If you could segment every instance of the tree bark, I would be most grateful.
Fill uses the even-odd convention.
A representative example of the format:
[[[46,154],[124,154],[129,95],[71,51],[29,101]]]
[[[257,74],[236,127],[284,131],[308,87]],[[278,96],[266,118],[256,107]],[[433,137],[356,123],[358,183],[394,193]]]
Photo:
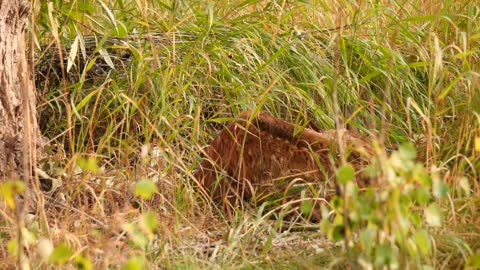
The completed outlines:
[[[36,159],[37,139],[40,135],[36,118],[34,83],[33,82],[31,64],[28,63],[26,55],[25,35],[24,34],[30,12],[30,0],[0,0],[0,181],[24,179],[27,188],[36,183],[33,176]]]

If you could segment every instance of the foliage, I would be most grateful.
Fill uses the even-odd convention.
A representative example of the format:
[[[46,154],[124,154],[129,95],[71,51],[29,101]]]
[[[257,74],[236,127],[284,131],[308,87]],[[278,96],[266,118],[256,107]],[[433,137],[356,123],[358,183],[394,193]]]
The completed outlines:
[[[379,160],[372,172],[376,173],[377,185],[381,187],[378,191],[372,187],[362,192],[352,182],[353,176],[349,177],[349,181],[343,181],[345,189],[344,196],[334,198],[332,204],[336,215],[333,221],[329,221],[329,216],[325,213],[321,228],[335,241],[344,240],[348,255],[354,258],[352,262],[356,263],[363,268],[372,269],[380,269],[386,267],[391,269],[422,268],[428,267],[433,268],[431,256],[434,252],[430,227],[442,227],[443,216],[436,202],[444,198],[447,192],[447,185],[440,179],[436,168],[431,168],[431,174],[425,169],[421,163],[416,162],[416,149],[410,144],[405,144],[387,158]]]
[[[405,1],[401,2],[312,0],[308,1],[210,1],[57,0],[35,1],[30,29],[35,66],[39,118],[42,134],[51,140],[47,159],[41,161],[41,186],[45,191],[44,215],[36,215],[23,225],[13,216],[15,188],[2,182],[2,198],[10,207],[0,209],[2,231],[0,235],[0,256],[16,263],[19,249],[25,250],[25,264],[57,267],[57,263],[71,264],[78,269],[108,268],[141,269],[148,267],[186,268],[325,267],[396,267],[452,269],[478,266],[479,232],[477,221],[480,189],[478,184],[480,121],[479,64],[480,54],[480,6],[473,1]],[[303,126],[309,119],[321,128],[336,128],[336,121],[371,137],[378,152],[368,172],[379,188],[359,191],[352,185],[353,171],[348,164],[338,169],[337,175],[345,193],[331,202],[336,218],[323,222],[323,231],[297,234],[287,231],[295,227],[283,219],[271,220],[268,213],[246,207],[231,221],[221,219],[223,211],[193,187],[192,171],[199,161],[201,149],[234,114],[247,109],[260,109]],[[35,247],[39,245],[56,251],[55,260],[49,261]],[[301,228],[318,230],[319,225],[304,223]],[[19,230],[27,236],[25,242],[16,241]],[[305,212],[311,211],[311,205],[305,202],[300,205]],[[335,241],[325,241],[325,233]]]

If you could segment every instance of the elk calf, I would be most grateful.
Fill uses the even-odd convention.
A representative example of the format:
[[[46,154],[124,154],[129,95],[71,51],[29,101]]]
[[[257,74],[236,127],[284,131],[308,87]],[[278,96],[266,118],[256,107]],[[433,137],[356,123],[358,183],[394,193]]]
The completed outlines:
[[[298,132],[295,125],[272,116],[264,112],[260,112],[256,115],[248,111],[240,114],[237,119],[224,128],[204,150],[204,159],[200,164],[195,176],[199,183],[210,195],[214,201],[223,203],[228,216],[232,216],[231,209],[242,204],[245,199],[260,203],[280,195],[283,201],[300,197],[298,192],[294,192],[296,185],[313,185],[317,196],[328,200],[335,192],[335,183],[334,172],[340,162],[336,130],[330,130],[319,132],[306,128]],[[357,171],[369,163],[369,155],[374,151],[360,137],[347,130],[343,130],[343,138],[348,154],[347,160],[352,164]],[[357,182],[361,187],[369,184],[359,178]]]

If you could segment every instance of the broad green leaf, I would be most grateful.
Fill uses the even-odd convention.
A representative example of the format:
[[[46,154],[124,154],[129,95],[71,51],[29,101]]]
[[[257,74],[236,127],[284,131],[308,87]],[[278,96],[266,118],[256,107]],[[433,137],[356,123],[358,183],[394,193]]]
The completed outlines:
[[[480,251],[475,252],[477,253],[471,255],[467,260],[467,267],[464,269],[480,269]]]
[[[10,208],[11,209],[15,209],[16,207],[15,200],[15,194],[19,194],[24,192],[26,188],[25,184],[21,181],[17,180],[11,180],[13,181],[8,181],[1,183],[0,184],[0,195],[6,203]]]
[[[49,259],[51,263],[63,264],[67,262],[70,258],[72,256],[72,252],[68,246],[64,243],[61,243],[55,248],[51,254]]]
[[[431,245],[428,233],[424,230],[418,230],[414,235],[415,242],[421,255],[426,255],[430,254],[431,249]]]
[[[412,257],[417,257],[419,254],[418,247],[415,241],[414,237],[409,237],[411,238],[407,239],[406,244],[405,242],[408,252],[408,254]]]
[[[426,208],[424,212],[426,221],[430,226],[437,227],[441,226],[442,222],[442,218],[440,210],[438,206],[434,203],[432,203]]]
[[[355,171],[352,165],[351,164],[347,164],[340,167],[337,172],[337,177],[340,184],[345,184],[353,180],[355,176]]]
[[[367,200],[365,200],[363,196],[364,201],[359,201],[357,211],[359,215],[359,218],[363,220],[368,220],[370,216],[375,209],[375,205],[371,203]]]
[[[374,246],[376,235],[376,229],[366,227],[368,228],[366,228],[360,232],[360,238],[359,236],[360,241],[360,245],[364,247],[363,248],[368,255]]]
[[[7,242],[7,249],[9,253],[13,256],[17,256],[18,254],[18,243],[17,239],[12,239]]]
[[[429,192],[425,187],[421,186],[419,186],[413,190],[413,194],[414,198],[415,199],[417,204],[422,205],[426,205],[429,201],[430,203],[431,196]]]
[[[400,158],[404,161],[411,161],[415,159],[416,159],[417,155],[415,147],[410,143],[405,143],[400,146],[398,151],[400,155]]]
[[[369,178],[373,179],[377,177],[379,172],[378,171],[377,167],[373,164],[370,164],[364,168],[364,170],[363,174]]]
[[[126,264],[121,267],[121,270],[140,270],[147,269],[147,267],[145,259],[143,257],[137,256],[138,257],[133,257],[128,260]]]
[[[81,158],[80,157],[77,161],[77,165],[84,171],[88,171],[93,172],[93,173],[98,172],[99,168],[98,163],[95,157],[89,156],[87,159]]]
[[[87,15],[85,14],[90,14],[94,12],[96,9],[95,5],[92,2],[88,1],[77,1],[79,2],[75,2],[76,8],[83,13],[83,16]]]
[[[146,212],[148,213],[143,214],[141,218],[141,222],[147,230],[149,233],[153,233],[156,229],[159,223],[157,218],[155,214],[151,212]]]
[[[422,222],[423,222],[421,214],[416,212],[412,212],[414,213],[411,213],[410,220],[414,226],[421,226]]]
[[[322,215],[322,221],[320,223],[320,230],[325,233],[330,232],[332,228],[332,221],[331,223],[327,215]]]
[[[134,187],[134,193],[138,196],[142,198],[147,200],[151,198],[155,192],[156,193],[158,191],[157,187],[154,182],[148,179],[143,179],[136,183]]]
[[[117,37],[123,37],[127,35],[128,35],[128,29],[124,24],[123,22],[119,21],[117,21],[117,27],[115,29],[116,33],[115,34]],[[113,36],[113,33],[111,33],[112,34]]]
[[[146,248],[149,242],[149,240],[147,236],[142,232],[138,230],[134,230],[131,234],[130,237],[135,244],[137,246],[143,250]]]
[[[412,172],[414,180],[418,182],[420,185],[428,187],[431,185],[431,179],[430,175],[426,172],[424,166],[420,163],[416,163],[413,168],[413,170]]]
[[[310,215],[313,209],[313,204],[311,200],[302,200],[300,207],[301,213],[306,216]]]
[[[301,200],[300,208],[302,215],[307,216],[311,213],[313,208],[313,204],[311,200],[309,199],[305,199],[307,198],[306,194],[306,190],[302,190],[301,192],[301,196],[302,202]]]
[[[344,225],[335,225],[332,230],[330,235],[332,240],[337,241],[339,241],[343,239],[345,235],[345,229]]]
[[[342,198],[338,196],[334,196],[330,202],[333,209],[340,210],[343,206],[343,200]]]
[[[444,198],[448,192],[449,188],[447,184],[443,181],[440,179],[433,181],[433,196],[434,194],[435,198],[440,199]]]
[[[145,234],[145,233],[141,231],[141,230],[137,224],[127,223],[128,224],[123,224],[122,227],[126,232],[128,232],[130,238],[136,246],[141,247],[139,248],[143,249],[148,245],[149,241],[149,240]]]
[[[394,257],[394,252],[392,246],[388,244],[381,244],[383,245],[378,245],[375,249],[375,266],[379,268],[383,268],[384,266],[391,265],[392,261]]]
[[[81,270],[92,270],[93,268],[93,264],[90,259],[84,257],[80,255],[77,255],[75,258],[75,265],[76,269]]]

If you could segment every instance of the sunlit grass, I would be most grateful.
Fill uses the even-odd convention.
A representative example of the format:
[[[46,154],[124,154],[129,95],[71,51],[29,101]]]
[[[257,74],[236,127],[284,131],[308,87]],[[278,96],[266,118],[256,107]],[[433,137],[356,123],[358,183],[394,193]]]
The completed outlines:
[[[436,248],[430,259],[436,269],[450,269],[462,264],[479,248],[474,239],[478,238],[480,229],[475,221],[478,211],[478,175],[480,160],[472,145],[480,124],[479,68],[480,64],[480,7],[473,1],[410,1],[381,3],[375,0],[358,3],[345,1],[122,1],[92,1],[57,1],[49,7],[42,1],[35,16],[34,39],[37,50],[37,67],[47,79],[37,79],[39,119],[43,134],[51,140],[47,159],[42,161],[42,170],[63,183],[45,197],[65,198],[55,204],[47,199],[50,236],[33,230],[38,236],[49,237],[56,244],[66,241],[72,251],[81,253],[99,266],[122,265],[128,257],[141,256],[152,269],[158,266],[196,268],[276,267],[297,265],[298,257],[321,258],[298,263],[302,267],[343,265],[347,259],[339,247],[329,254],[328,249],[334,245],[320,233],[282,235],[285,223],[271,219],[258,209],[246,208],[229,224],[222,210],[194,188],[192,172],[200,160],[201,147],[211,141],[220,128],[242,110],[261,109],[294,123],[313,122],[322,129],[335,128],[335,118],[379,142],[383,151],[389,152],[403,142],[411,142],[416,146],[420,160],[428,170],[437,170],[452,189],[445,201],[438,201],[445,213],[445,223],[441,230],[434,231]],[[157,182],[159,191],[153,199],[143,200],[132,194],[132,186],[143,178]],[[154,233],[140,226],[138,221],[147,210],[157,211],[159,224]],[[78,168],[77,163],[92,156],[100,169]],[[72,58],[59,65],[57,43],[64,47],[63,56]],[[126,233],[125,223],[138,225],[138,233]],[[5,223],[10,236],[15,235],[14,224]],[[277,261],[287,253],[286,263]],[[462,189],[471,191],[467,198]],[[116,69],[108,68],[111,60]],[[31,262],[40,259],[32,255]]]

